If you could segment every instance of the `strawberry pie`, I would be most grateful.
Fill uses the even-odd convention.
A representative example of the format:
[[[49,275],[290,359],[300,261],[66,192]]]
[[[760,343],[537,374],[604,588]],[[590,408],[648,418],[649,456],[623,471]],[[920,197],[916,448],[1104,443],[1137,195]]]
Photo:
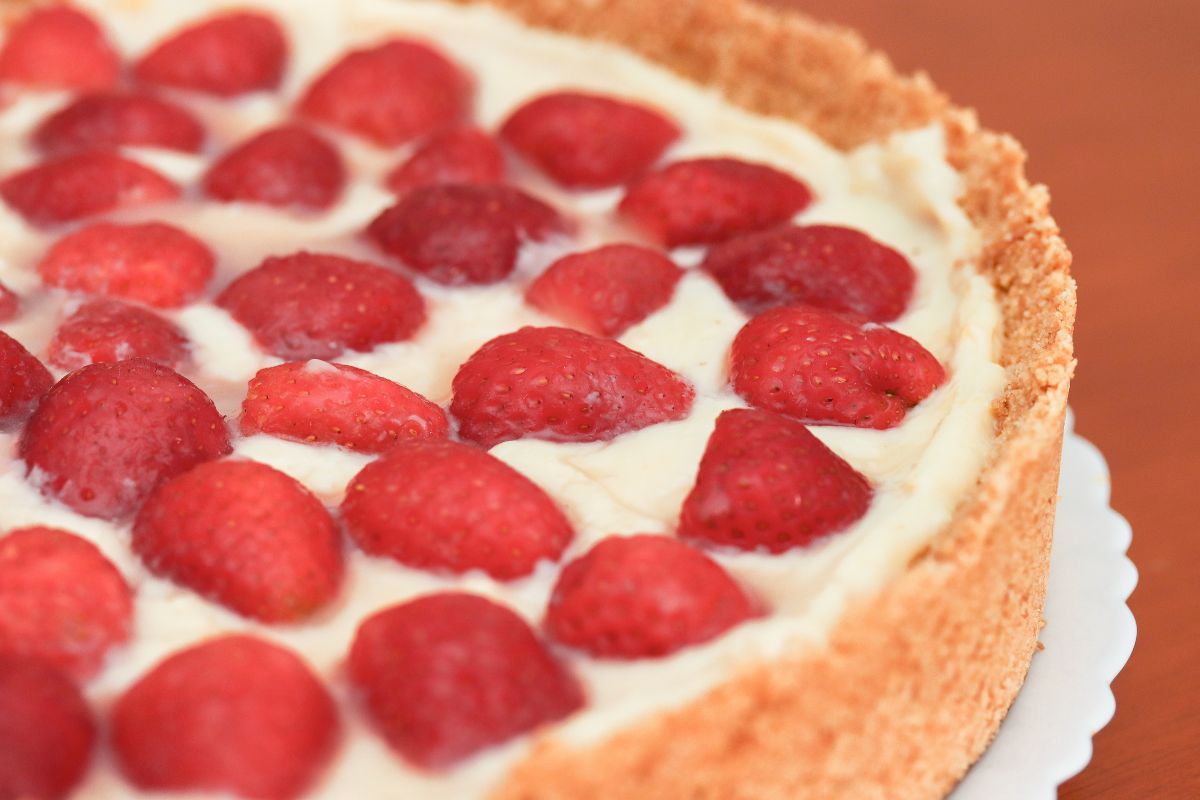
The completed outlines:
[[[82,0],[6,7],[0,50],[0,798],[229,796],[261,798],[943,798],[985,748],[1021,684],[1040,630],[1071,349],[1075,290],[1044,190],[1025,183],[1019,146],[981,128],[922,79],[901,77],[850,33],[739,1],[693,2],[302,0]]]

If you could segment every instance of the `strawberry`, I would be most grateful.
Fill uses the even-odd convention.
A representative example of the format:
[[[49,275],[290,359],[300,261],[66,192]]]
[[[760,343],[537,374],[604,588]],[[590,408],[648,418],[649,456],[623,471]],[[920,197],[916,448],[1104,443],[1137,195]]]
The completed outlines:
[[[592,441],[612,439],[619,434],[688,416],[695,393],[691,385],[667,368],[614,341],[563,328],[525,328],[489,340],[462,365],[454,379],[451,413],[460,423],[460,437],[486,447],[527,436],[558,441]]]
[[[216,302],[252,333],[259,344],[273,354],[284,359],[334,358],[346,350],[369,351],[379,344],[409,339],[425,321],[424,300],[409,280],[381,267],[335,255],[301,252],[288,256],[267,258],[257,267],[239,277],[220,294]]]
[[[87,771],[95,745],[96,727],[89,709],[78,688],[66,677],[45,663],[37,660],[0,655],[0,798],[7,800],[58,800],[69,795]]]
[[[288,124],[261,132],[222,156],[203,177],[203,190],[209,197],[226,202],[238,201],[309,210],[322,210],[331,206],[339,197],[345,183],[345,168],[337,148],[302,125]]]
[[[188,358],[188,341],[176,325],[147,310],[112,299],[96,299],[84,304],[60,325],[49,345],[48,360],[56,366],[69,371],[94,363],[122,361],[132,358],[145,358],[173,369]]]
[[[12,320],[19,314],[21,307],[21,298],[5,285],[0,282],[0,323],[6,322]]]
[[[199,121],[183,107],[143,92],[106,91],[82,95],[62,109],[46,118],[33,132],[33,141],[42,152],[56,156],[93,149],[104,149],[125,146],[148,146],[197,153],[203,144],[205,132]]]
[[[181,584],[245,616],[267,622],[296,622],[311,616],[335,598],[341,583],[343,567],[338,531],[325,507],[297,481],[269,466],[251,461],[216,461],[201,464],[163,483],[148,497],[133,525],[132,548],[152,572]]]
[[[702,158],[673,163],[633,181],[619,205],[618,212],[656,240],[668,246],[716,243],[740,234],[752,232],[786,221],[810,203],[813,195],[804,183],[787,174],[765,165],[728,158]]]
[[[521,243],[528,240],[541,241],[555,234],[567,233],[572,227],[556,210],[519,190],[507,186],[454,184],[426,186],[411,190],[395,204],[384,211],[368,226],[367,236],[384,252],[432,280],[448,285],[489,284],[505,279],[514,269]]]
[[[486,747],[501,743],[544,724],[561,719],[584,706],[584,695],[578,683],[537,637],[525,621],[505,607],[478,596],[454,591],[424,596],[383,610],[360,623],[349,654],[349,674],[379,732],[406,760],[426,769],[444,769]]]
[[[0,430],[4,430],[21,421],[54,383],[53,377],[42,363],[19,342],[0,330]]]
[[[526,302],[572,326],[589,333],[606,336],[617,336],[669,302],[682,272],[670,259],[656,251],[630,244],[611,244],[588,251],[570,254],[554,262],[527,290]]]
[[[14,83],[40,89],[73,89],[80,90],[106,88],[116,83],[121,66],[119,58],[99,26],[85,14],[64,4],[35,8],[9,28],[0,52],[0,83]]]
[[[805,421],[881,429],[898,426],[907,412],[945,381],[945,371],[936,359],[915,340],[857,315],[836,313],[799,305],[773,308],[750,320],[736,336],[731,349],[731,382],[736,392],[752,405]]]
[[[333,756],[341,729],[333,699],[305,662],[284,647],[247,635],[228,635],[199,643],[165,658],[129,688],[116,702],[110,714],[111,740],[116,759],[127,780],[142,790],[191,791],[206,796],[233,794],[246,797],[291,799],[302,794],[316,779]]]
[[[44,397],[24,428],[18,451],[32,479],[44,494],[54,497],[81,514],[110,519],[130,516],[159,483],[198,464],[230,453],[229,432],[211,400],[191,382],[171,370],[144,359],[126,361],[86,366],[62,379]]]
[[[464,120],[469,114],[473,91],[472,80],[441,53],[418,41],[396,38],[373,47],[349,52],[314,80],[299,102],[298,111],[304,117],[361,136],[380,146],[393,147]]]
[[[678,531],[680,537],[748,550],[762,549],[774,553],[802,547],[845,528],[863,516],[874,494],[867,480],[816,438],[804,425],[773,413],[754,409],[736,409],[722,412],[707,443],[694,486],[683,504]]]
[[[214,273],[215,257],[207,246],[182,230],[163,223],[154,222],[127,224],[97,222],[61,238],[46,254],[38,265],[38,271],[44,283],[73,291],[117,297],[163,308],[177,307],[188,303],[201,293]]]
[[[680,128],[661,112],[617,98],[577,92],[554,92],[537,97],[520,106],[502,125],[499,136],[524,158],[562,185],[574,188],[600,188],[624,183],[650,167],[681,134]]]
[[[44,526],[19,529],[0,537],[0,655],[18,655],[42,659],[78,679],[84,680],[98,673],[109,650],[129,640],[132,624],[132,592],[117,569],[89,542],[73,534]]]
[[[231,11],[205,19],[174,34],[143,55],[135,66],[135,75],[141,82],[228,97],[254,91],[276,89],[280,84],[288,54],[288,43],[278,23],[268,15],[244,11]]]
[[[504,173],[503,157],[497,144],[486,132],[474,127],[462,126],[436,132],[422,141],[409,157],[386,176],[385,185],[394,192],[401,194],[416,187],[442,184],[489,184],[501,181]]]
[[[178,196],[180,190],[171,181],[149,168],[112,152],[95,151],[70,155],[47,161],[0,179],[0,196],[19,214],[34,225],[45,226],[68,222],[125,207],[171,200]]]
[[[407,388],[367,371],[346,365],[314,360],[305,362],[291,362],[260,370],[249,383],[247,396],[242,405],[240,428],[245,436],[260,433],[298,441],[333,444],[364,453],[383,453],[399,442],[423,439],[445,439],[448,435],[448,420],[440,407]]]
[[[413,567],[459,573],[478,568],[499,580],[508,580],[530,574],[541,559],[556,560],[574,535],[568,520],[541,488],[494,456],[465,444],[448,441],[411,441],[397,444],[384,457],[366,466],[348,485],[341,513],[351,538],[367,553],[389,557]]]

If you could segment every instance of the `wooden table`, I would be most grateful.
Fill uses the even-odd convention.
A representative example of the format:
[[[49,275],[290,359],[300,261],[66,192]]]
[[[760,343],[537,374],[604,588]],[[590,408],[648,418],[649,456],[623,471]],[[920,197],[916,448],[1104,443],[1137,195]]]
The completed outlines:
[[[1107,457],[1113,474],[1113,506],[1131,521],[1134,533],[1131,555],[1140,571],[1140,583],[1130,601],[1140,629],[1132,660],[1114,684],[1118,707],[1113,721],[1096,736],[1093,762],[1059,791],[1065,799],[1200,798],[1200,531],[1192,514],[1200,509],[1200,356],[1200,24],[1200,3],[1190,0],[1088,2],[1024,0],[984,4],[942,0],[779,0],[819,18],[855,26],[904,71],[923,69],[960,104],[976,106],[985,125],[1015,134],[1030,151],[1028,173],[1051,187],[1054,213],[1074,254],[1080,302],[1077,336],[1079,367],[1071,396],[1079,433],[1095,442]]]

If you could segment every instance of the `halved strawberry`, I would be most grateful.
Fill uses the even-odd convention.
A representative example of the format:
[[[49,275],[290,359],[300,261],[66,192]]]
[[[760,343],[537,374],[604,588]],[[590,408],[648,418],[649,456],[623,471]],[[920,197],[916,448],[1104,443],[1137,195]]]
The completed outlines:
[[[135,75],[141,82],[229,97],[253,91],[275,89],[280,84],[288,54],[288,43],[278,22],[268,15],[246,11],[228,11],[191,25],[160,42],[141,58],[135,66]]]
[[[33,132],[33,141],[40,150],[51,155],[127,146],[149,146],[189,152],[199,152],[205,136],[204,128],[192,114],[181,106],[143,92],[109,91],[82,95],[64,108],[45,119]]]
[[[285,799],[299,796],[316,780],[334,753],[341,728],[332,698],[304,661],[283,647],[248,635],[227,635],[173,653],[144,675],[117,700],[110,714],[111,739],[117,762],[126,778],[139,789]]]
[[[503,178],[504,170],[503,156],[496,142],[484,131],[476,127],[462,126],[433,133],[423,141],[406,160],[391,171],[384,180],[387,188],[399,194],[420,186],[443,184],[484,184],[497,183]]]
[[[622,433],[688,416],[695,393],[691,385],[667,368],[614,341],[563,328],[524,328],[488,341],[461,366],[453,381],[452,415],[459,421],[461,437],[486,447],[527,436],[558,441],[593,441],[610,439]]]
[[[203,178],[203,190],[210,197],[226,202],[237,201],[311,210],[325,210],[338,199],[345,183],[345,168],[338,150],[323,138],[302,125],[286,124],[260,133],[229,151],[212,166]]]
[[[881,429],[898,426],[908,411],[945,381],[945,371],[937,360],[915,340],[858,315],[837,313],[803,306],[788,306],[771,309],[750,320],[736,336],[731,349],[731,382],[736,392],[752,405],[805,421]]]
[[[514,469],[482,450],[451,441],[414,441],[397,444],[384,457],[366,466],[348,485],[341,513],[351,538],[367,553],[390,557],[413,567],[459,573],[477,568],[502,581],[530,574],[541,559],[556,560],[574,535],[568,521],[545,492]]]
[[[425,321],[424,300],[409,280],[379,266],[334,255],[302,252],[287,256],[266,258],[259,266],[239,277],[219,295],[216,302],[252,333],[262,348],[284,359],[335,358],[347,349],[367,352],[379,344],[409,339]]]
[[[0,83],[14,83],[41,89],[93,89],[109,87],[116,82],[121,67],[119,58],[99,26],[83,12],[65,5],[53,5],[33,9],[8,29],[0,54]]]
[[[0,330],[0,430],[5,430],[24,419],[40,399],[54,383],[53,377],[42,363],[19,342]]]
[[[172,369],[178,367],[188,356],[188,340],[177,326],[148,310],[116,300],[98,299],[85,303],[60,325],[49,345],[48,358],[53,365],[69,371],[94,363],[123,361],[132,358],[145,358]]]
[[[349,654],[349,673],[379,731],[393,748],[414,764],[429,769],[445,769],[477,752],[564,717],[584,706],[584,694],[575,679],[538,639],[527,623],[507,608],[475,595],[448,592],[421,597],[376,613],[360,624]]]
[[[580,92],[559,91],[539,96],[519,106],[501,127],[500,136],[522,156],[562,185],[577,188],[596,188],[621,184],[648,169],[681,134],[679,127],[660,111],[614,97]]]
[[[426,439],[446,439],[449,431],[447,417],[440,407],[407,388],[367,371],[346,365],[311,360],[303,362],[291,362],[260,370],[250,382],[240,418],[241,433],[248,435],[259,433],[305,442],[335,444],[358,452],[381,453],[402,442]]]
[[[21,305],[21,301],[20,297],[5,285],[0,282],[0,323],[9,321],[16,317],[20,311]]]

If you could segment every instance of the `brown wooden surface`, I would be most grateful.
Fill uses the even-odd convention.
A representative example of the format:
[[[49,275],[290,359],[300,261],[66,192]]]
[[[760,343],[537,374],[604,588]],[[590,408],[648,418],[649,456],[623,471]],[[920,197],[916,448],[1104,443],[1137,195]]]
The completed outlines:
[[[855,26],[904,71],[925,70],[957,103],[977,107],[984,125],[1016,134],[1030,153],[1028,174],[1051,188],[1054,213],[1074,254],[1080,306],[1077,334],[1079,366],[1071,397],[1079,432],[1099,445],[1113,470],[1113,506],[1131,521],[1134,533],[1131,554],[1140,571],[1140,584],[1130,601],[1140,629],[1132,659],[1114,684],[1118,707],[1113,721],[1095,738],[1095,755],[1088,768],[1059,791],[1065,799],[1200,798],[1200,534],[1194,512],[1200,509],[1200,407],[1200,126],[1200,1],[1187,0],[966,3],[956,0],[777,0],[821,19]]]

